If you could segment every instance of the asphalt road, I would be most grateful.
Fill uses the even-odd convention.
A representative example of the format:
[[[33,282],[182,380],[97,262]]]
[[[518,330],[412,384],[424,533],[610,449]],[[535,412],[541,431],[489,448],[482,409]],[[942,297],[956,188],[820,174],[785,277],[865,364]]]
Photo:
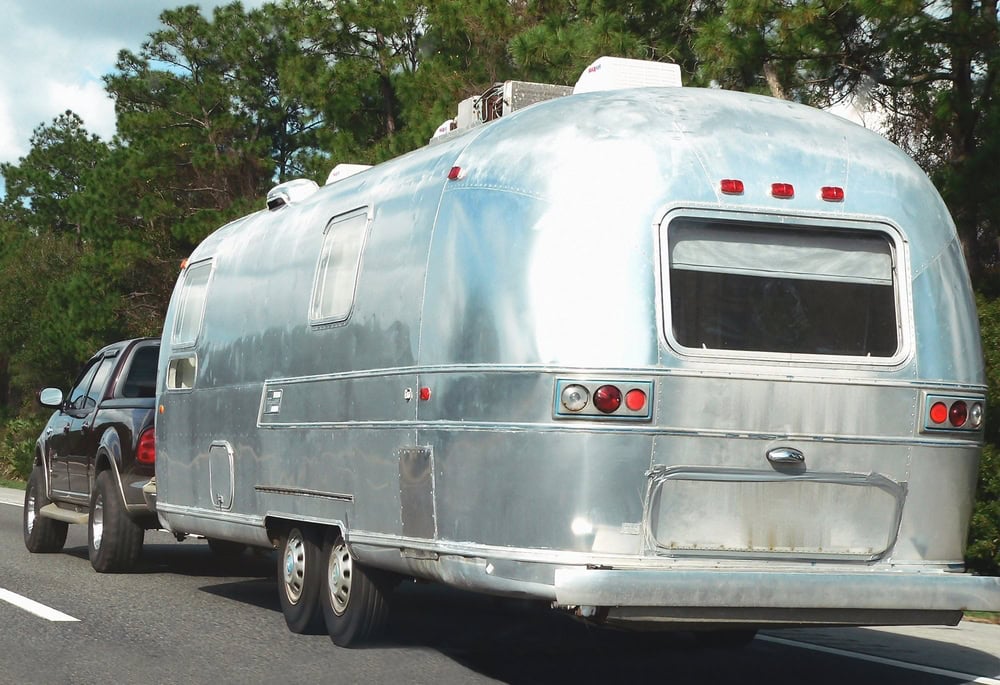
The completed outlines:
[[[339,649],[325,635],[303,636],[287,632],[278,604],[273,555],[246,555],[234,563],[221,563],[200,540],[178,543],[165,533],[149,533],[138,574],[101,576],[92,571],[86,556],[86,529],[73,526],[63,553],[31,556],[22,545],[20,503],[24,493],[0,488],[0,684],[289,683],[574,683],[880,683],[937,684],[974,682],[984,685],[1000,685],[1000,626],[965,622],[956,627],[767,631],[742,650],[703,649],[688,633],[633,634],[589,627],[537,604],[493,599],[427,584],[405,584],[395,594],[388,635],[378,643],[363,649]]]

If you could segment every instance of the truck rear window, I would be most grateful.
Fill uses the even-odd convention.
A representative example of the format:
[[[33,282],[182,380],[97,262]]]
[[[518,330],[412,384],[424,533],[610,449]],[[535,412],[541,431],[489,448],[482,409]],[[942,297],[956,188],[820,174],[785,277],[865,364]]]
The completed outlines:
[[[685,217],[672,219],[667,230],[669,307],[669,325],[674,340],[683,347],[710,350],[887,358],[895,356],[899,348],[893,246],[889,236],[877,231],[792,227]]]

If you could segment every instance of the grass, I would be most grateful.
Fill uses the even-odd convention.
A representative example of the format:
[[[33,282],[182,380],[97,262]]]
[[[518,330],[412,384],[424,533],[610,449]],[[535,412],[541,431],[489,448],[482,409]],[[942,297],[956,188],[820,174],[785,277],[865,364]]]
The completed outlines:
[[[0,478],[0,487],[4,487],[17,489],[24,490],[26,485],[23,481],[12,480],[4,478]]]
[[[971,620],[969,621],[995,624],[1000,625],[1000,612],[991,612],[967,611],[964,615],[965,620]]]

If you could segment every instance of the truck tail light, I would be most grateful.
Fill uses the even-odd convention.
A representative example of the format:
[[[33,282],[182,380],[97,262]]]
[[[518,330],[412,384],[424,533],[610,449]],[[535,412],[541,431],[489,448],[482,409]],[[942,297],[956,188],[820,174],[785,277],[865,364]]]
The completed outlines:
[[[142,464],[151,465],[155,464],[155,430],[151,427],[143,431],[140,435],[136,451],[136,461]]]

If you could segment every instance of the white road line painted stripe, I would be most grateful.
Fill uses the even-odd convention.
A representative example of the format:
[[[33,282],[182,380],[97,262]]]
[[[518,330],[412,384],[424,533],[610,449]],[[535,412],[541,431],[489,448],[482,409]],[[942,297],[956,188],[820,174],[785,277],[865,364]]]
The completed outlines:
[[[963,685],[1000,685],[1000,680],[991,677],[981,676],[928,666],[856,652],[776,637],[769,635],[758,634],[756,639],[779,644],[811,650],[905,669],[917,671],[939,676],[963,680]]]
[[[50,621],[62,621],[71,622],[80,621],[78,619],[30,599],[0,587],[0,601],[5,601],[33,614]]]

